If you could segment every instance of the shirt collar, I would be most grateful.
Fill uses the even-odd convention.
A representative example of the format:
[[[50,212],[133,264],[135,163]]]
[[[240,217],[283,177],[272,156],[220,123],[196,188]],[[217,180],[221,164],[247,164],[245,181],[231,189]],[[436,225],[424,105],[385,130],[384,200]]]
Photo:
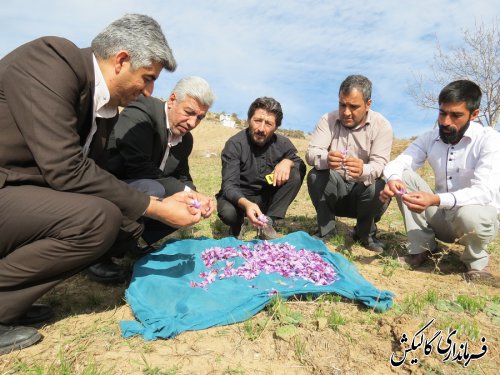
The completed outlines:
[[[111,118],[117,115],[117,108],[111,108],[107,106],[110,100],[110,93],[104,78],[94,54],[93,55],[93,60],[95,80],[94,104],[94,110],[96,117],[107,118]]]
[[[167,132],[169,136],[168,139],[168,143],[170,147],[174,146],[182,142],[182,135],[176,136],[173,135],[170,130],[170,126],[168,116],[168,102],[165,102],[165,106],[166,124]]]

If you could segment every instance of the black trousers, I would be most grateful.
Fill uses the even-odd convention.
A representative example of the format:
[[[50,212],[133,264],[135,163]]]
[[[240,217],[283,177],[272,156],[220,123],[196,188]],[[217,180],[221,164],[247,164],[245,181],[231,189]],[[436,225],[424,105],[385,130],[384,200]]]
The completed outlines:
[[[320,170],[312,169],[309,173],[307,179],[307,184],[310,197],[316,210],[318,227],[321,237],[335,229],[335,216],[353,218],[358,219],[355,228],[357,236],[361,239],[366,239],[371,235],[375,235],[376,231],[376,224],[381,218],[389,204],[383,204],[379,199],[379,194],[383,189],[386,182],[382,179],[377,179],[373,184],[366,186],[362,183],[350,182],[346,182],[339,173],[333,170]]]
[[[5,186],[0,192],[0,323],[8,323],[25,313],[36,300],[60,282],[84,269],[101,258],[117,254],[131,238],[139,236],[143,227],[138,223],[124,218],[116,205],[104,199],[88,195],[56,191],[49,188],[34,186]]]
[[[147,218],[143,218],[144,230],[142,234],[142,239],[149,245],[151,245],[168,235],[176,231],[178,229],[167,225],[159,221]],[[125,181],[131,186],[140,191],[148,195],[163,198],[174,194],[178,191],[167,191],[164,185],[157,180],[151,179],[138,179],[136,180],[129,180]]]
[[[262,212],[268,216],[280,219],[284,218],[288,208],[297,195],[302,184],[306,171],[302,171],[296,168],[291,168],[290,177],[286,183],[279,187],[274,187],[270,185],[263,188],[260,194],[254,195],[245,195],[245,198],[258,205]],[[224,194],[217,195],[217,207],[218,215],[222,222],[229,226],[233,235],[238,236],[245,217],[245,212],[244,210],[225,199]]]

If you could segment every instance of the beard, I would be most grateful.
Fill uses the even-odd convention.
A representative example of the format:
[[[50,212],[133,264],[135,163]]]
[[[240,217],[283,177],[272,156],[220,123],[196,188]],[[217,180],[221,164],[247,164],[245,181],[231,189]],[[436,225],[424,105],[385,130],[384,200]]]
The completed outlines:
[[[454,127],[448,127],[449,131],[449,133],[445,133],[443,129],[445,128],[439,123],[438,122],[439,131],[439,135],[442,141],[447,144],[455,144],[459,142],[462,138],[468,128],[470,124],[470,118],[465,125],[459,130],[458,130]]]
[[[268,134],[266,137],[264,133],[263,135],[262,133],[250,130],[250,137],[253,143],[260,147],[262,147],[266,145],[269,141],[273,134],[274,133]]]

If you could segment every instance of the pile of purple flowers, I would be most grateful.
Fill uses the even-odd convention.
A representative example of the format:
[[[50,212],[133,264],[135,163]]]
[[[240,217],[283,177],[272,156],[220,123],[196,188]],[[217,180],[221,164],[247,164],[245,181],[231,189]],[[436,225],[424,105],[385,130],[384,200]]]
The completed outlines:
[[[199,287],[207,289],[208,285],[219,279],[238,276],[250,281],[262,272],[269,273],[277,273],[285,277],[295,279],[300,278],[311,282],[316,285],[329,285],[338,280],[336,272],[318,253],[303,249],[297,251],[294,246],[287,243],[274,243],[263,241],[254,245],[252,250],[250,245],[239,245],[238,249],[233,247],[215,247],[209,248],[202,252],[201,257],[208,270],[200,273],[199,277],[204,279],[200,282],[190,281],[191,287]],[[244,262],[241,266],[234,268],[235,264],[234,258],[243,258]],[[219,263],[220,267],[214,267]]]

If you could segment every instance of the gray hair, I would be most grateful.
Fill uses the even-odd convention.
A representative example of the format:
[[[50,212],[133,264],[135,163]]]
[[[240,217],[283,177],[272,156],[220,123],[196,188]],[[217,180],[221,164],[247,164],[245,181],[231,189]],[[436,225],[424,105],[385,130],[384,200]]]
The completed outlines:
[[[172,52],[164,35],[159,24],[155,20],[148,16],[139,14],[128,14],[113,22],[108,26],[92,40],[91,48],[97,59],[103,60],[107,59],[122,50],[126,50],[130,55],[130,61],[132,69],[134,70],[144,67],[149,67],[154,63],[160,63],[167,70],[171,72],[175,71],[177,65]]]
[[[187,76],[178,81],[172,92],[175,93],[177,100],[182,101],[188,96],[196,100],[201,104],[206,106],[211,107],[215,98],[213,92],[211,88],[206,80],[200,77],[196,76]]]
[[[341,84],[339,90],[339,94],[342,93],[346,95],[350,93],[351,91],[355,89],[361,92],[363,96],[365,103],[371,99],[372,88],[372,84],[370,80],[366,77],[362,75],[349,75]]]

